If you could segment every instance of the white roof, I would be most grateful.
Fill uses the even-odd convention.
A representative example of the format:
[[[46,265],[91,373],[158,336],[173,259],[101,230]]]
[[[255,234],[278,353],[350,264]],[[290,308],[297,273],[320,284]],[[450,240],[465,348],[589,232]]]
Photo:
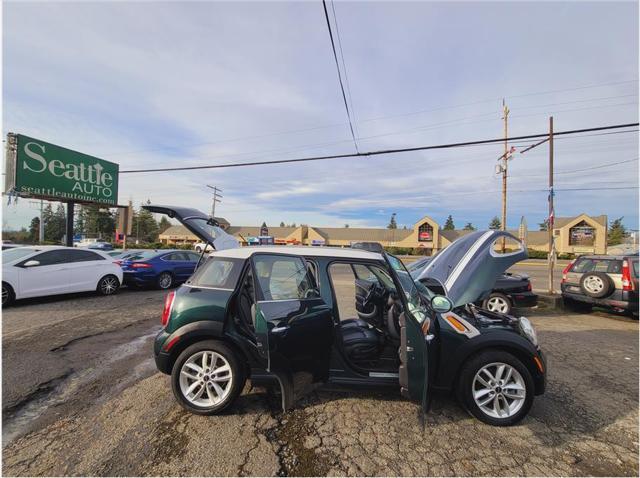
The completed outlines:
[[[376,260],[383,260],[382,254],[358,249],[315,246],[264,246],[248,246],[211,252],[210,256],[220,257],[239,258],[244,259],[248,258],[255,253],[267,253],[284,254],[306,256],[326,257],[349,258]]]

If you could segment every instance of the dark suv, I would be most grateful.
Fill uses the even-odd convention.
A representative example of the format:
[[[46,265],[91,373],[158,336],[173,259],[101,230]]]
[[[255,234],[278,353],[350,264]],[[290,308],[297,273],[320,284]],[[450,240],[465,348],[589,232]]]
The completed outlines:
[[[561,285],[562,296],[566,305],[576,310],[585,311],[590,311],[593,305],[602,306],[616,310],[631,313],[634,317],[638,318],[638,255],[613,256],[597,255],[584,255],[574,260],[564,269]]]

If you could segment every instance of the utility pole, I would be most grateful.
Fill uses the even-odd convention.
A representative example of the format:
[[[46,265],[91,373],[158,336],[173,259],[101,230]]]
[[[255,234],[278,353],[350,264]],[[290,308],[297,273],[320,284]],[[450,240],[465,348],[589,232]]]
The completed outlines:
[[[548,236],[548,292],[552,294],[555,292],[553,283],[554,277],[555,253],[556,251],[553,237],[554,221],[555,217],[554,202],[554,145],[553,141],[554,137],[553,120],[552,115],[549,119],[549,134],[548,138],[544,139],[537,143],[528,147],[520,152],[522,154],[544,143],[549,142],[549,170],[548,185],[549,189],[548,200],[548,224],[547,228]]]
[[[509,151],[507,137],[508,139],[508,120],[509,110],[506,105],[504,98],[503,99],[503,115],[502,119],[504,120],[504,151],[502,159],[502,209],[501,230],[506,231],[507,211],[507,175],[508,169]],[[504,253],[506,249],[506,242],[504,237],[501,244],[502,252]]]
[[[40,199],[39,204],[36,202],[31,202],[30,200],[30,205],[35,206],[39,206],[40,214],[39,229],[39,236],[38,240],[39,244],[43,244],[44,242],[44,219],[43,215],[44,207],[44,200]]]
[[[220,193],[223,191],[215,186],[207,185],[205,185],[209,188],[213,190],[212,205],[211,214],[212,218],[215,218],[215,211],[216,203],[218,202],[222,202],[221,199],[223,197]]]
[[[554,293],[554,287],[553,283],[554,275],[555,253],[555,249],[553,241],[553,232],[555,215],[554,210],[554,152],[553,119],[552,115],[549,119],[549,194],[548,199],[549,205],[548,230],[548,271],[549,291],[550,295]]]

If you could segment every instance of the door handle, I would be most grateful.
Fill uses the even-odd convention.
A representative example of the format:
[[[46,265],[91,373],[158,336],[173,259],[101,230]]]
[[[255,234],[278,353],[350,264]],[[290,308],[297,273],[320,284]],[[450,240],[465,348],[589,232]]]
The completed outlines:
[[[430,343],[434,338],[435,337],[434,334],[429,334],[425,336],[425,338],[426,342]]]
[[[289,324],[285,326],[281,326],[275,327],[272,329],[271,330],[272,333],[280,333],[284,332],[290,328]]]
[[[413,352],[414,350],[414,348],[409,346],[407,346],[406,349],[407,352]]]

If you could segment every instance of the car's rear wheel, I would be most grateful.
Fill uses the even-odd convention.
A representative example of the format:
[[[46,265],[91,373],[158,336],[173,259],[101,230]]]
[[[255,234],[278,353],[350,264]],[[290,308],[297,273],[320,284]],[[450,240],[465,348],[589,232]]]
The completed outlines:
[[[172,369],[172,386],[173,392],[180,405],[189,411],[196,414],[209,415],[218,413],[230,406],[235,400],[243,389],[246,379],[244,369],[239,359],[234,351],[222,342],[211,340],[196,343],[186,348],[179,356]]]
[[[171,273],[167,272],[163,272],[158,276],[157,281],[157,285],[159,289],[168,289],[172,287],[174,283],[174,279]]]
[[[512,309],[512,305],[510,300],[507,296],[501,293],[495,292],[490,294],[488,298],[484,300],[483,307],[487,310],[504,314],[510,314]]]
[[[115,294],[120,286],[120,283],[118,279],[115,275],[107,275],[99,280],[96,291],[100,294],[106,296]]]
[[[195,250],[197,253],[201,253],[202,252],[202,248],[199,246],[198,245],[195,249]]]
[[[15,299],[15,294],[12,288],[8,283],[2,282],[2,306],[5,307],[9,306]]]
[[[614,285],[610,277],[606,273],[598,272],[593,272],[591,273],[587,273],[583,275],[580,281],[580,286],[583,293],[588,296],[595,298],[601,298],[609,296],[614,291]]]
[[[529,411],[533,403],[534,391],[533,379],[529,371],[518,358],[507,352],[499,350],[488,350],[473,357],[464,365],[461,371],[457,391],[458,399],[468,412],[485,423],[496,426],[510,426],[520,421]]]

